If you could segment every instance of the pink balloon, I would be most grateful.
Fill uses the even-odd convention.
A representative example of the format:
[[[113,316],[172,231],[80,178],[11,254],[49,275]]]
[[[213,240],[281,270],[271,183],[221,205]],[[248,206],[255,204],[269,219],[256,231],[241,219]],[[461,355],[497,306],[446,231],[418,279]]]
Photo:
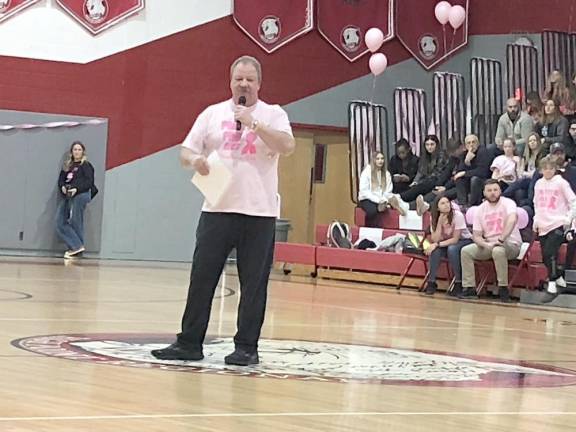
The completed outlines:
[[[380,53],[376,53],[371,55],[369,62],[369,66],[372,73],[376,76],[382,74],[387,67],[387,58],[384,54]]]
[[[440,1],[435,7],[435,16],[438,22],[442,25],[446,25],[449,21],[449,14],[452,7],[452,6],[449,2],[445,1]]]
[[[519,229],[523,229],[527,227],[529,222],[529,218],[528,214],[524,208],[518,207],[517,210],[517,217],[518,215],[517,224]]]
[[[369,50],[373,53],[379,50],[382,45],[384,41],[384,35],[382,31],[378,28],[370,28],[365,35],[365,43]]]
[[[462,26],[466,18],[466,11],[461,5],[455,5],[457,6],[452,6],[449,12],[449,21],[451,26],[455,30]]]

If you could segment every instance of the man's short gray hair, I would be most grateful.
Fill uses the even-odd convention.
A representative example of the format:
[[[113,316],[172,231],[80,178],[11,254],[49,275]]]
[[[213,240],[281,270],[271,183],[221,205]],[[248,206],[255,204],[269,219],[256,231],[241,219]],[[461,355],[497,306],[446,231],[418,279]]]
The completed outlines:
[[[233,72],[235,68],[238,64],[248,64],[252,65],[256,69],[258,78],[258,82],[261,83],[262,79],[262,70],[260,62],[255,58],[251,56],[245,55],[236,59],[232,64],[230,70],[230,76],[232,77]]]

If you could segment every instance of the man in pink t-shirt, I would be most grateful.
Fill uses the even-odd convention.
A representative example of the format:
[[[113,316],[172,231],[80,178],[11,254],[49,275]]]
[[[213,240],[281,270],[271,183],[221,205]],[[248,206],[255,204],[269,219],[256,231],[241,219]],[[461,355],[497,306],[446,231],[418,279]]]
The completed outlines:
[[[490,179],[485,182],[483,194],[484,193],[485,200],[476,210],[473,223],[473,239],[474,243],[463,248],[461,254],[461,259],[463,275],[463,292],[460,298],[477,298],[474,260],[486,260],[493,259],[496,270],[500,297],[503,302],[510,302],[508,287],[508,260],[518,257],[522,241],[517,222],[517,207],[513,200],[501,196],[500,186],[497,179]]]
[[[278,159],[280,154],[289,154],[294,150],[295,142],[287,115],[280,106],[267,104],[257,98],[261,83],[261,65],[254,57],[242,56],[233,63],[230,70],[232,99],[207,107],[198,117],[182,145],[180,160],[183,166],[194,169],[202,176],[210,173],[209,156],[214,151],[231,173],[231,180],[222,193],[217,202],[205,202],[198,226],[186,308],[182,321],[182,330],[175,343],[165,348],[151,351],[156,358],[166,360],[203,360],[202,348],[208,324],[213,296],[228,256],[232,249],[236,248],[241,297],[238,309],[237,332],[234,338],[235,351],[224,358],[226,364],[245,366],[258,363],[258,340],[264,319],[269,275],[273,259],[275,224],[278,213],[277,191],[278,187]]]

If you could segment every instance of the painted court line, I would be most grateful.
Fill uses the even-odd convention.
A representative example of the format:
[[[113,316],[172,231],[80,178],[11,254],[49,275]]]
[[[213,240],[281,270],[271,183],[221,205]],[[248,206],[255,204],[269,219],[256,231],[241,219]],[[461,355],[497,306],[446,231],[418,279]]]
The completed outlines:
[[[482,412],[477,412],[322,412],[312,412],[308,413],[302,412],[272,413],[208,413],[186,414],[138,414],[116,415],[88,416],[59,416],[17,417],[0,417],[0,422],[52,421],[105,420],[152,419],[174,419],[197,418],[231,418],[286,417],[325,417],[329,416],[352,417],[390,417],[399,416],[403,417],[420,416],[460,416],[464,417],[481,416],[575,416],[576,412],[545,412],[537,411],[515,412],[511,411],[507,412]]]

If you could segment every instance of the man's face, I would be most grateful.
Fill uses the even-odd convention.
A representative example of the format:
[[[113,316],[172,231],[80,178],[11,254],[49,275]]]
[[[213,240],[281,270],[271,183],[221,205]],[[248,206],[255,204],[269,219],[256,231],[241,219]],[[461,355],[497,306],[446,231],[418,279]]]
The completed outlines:
[[[576,123],[572,123],[570,126],[569,131],[570,134],[573,139],[576,139]]]
[[[256,68],[251,63],[238,63],[232,72],[230,87],[235,104],[238,104],[239,98],[243,95],[246,99],[246,106],[252,106],[257,102],[260,85]]]
[[[555,151],[555,152],[550,154],[550,157],[552,161],[556,162],[558,166],[562,166],[564,164],[566,156],[564,151],[560,150]]]
[[[494,203],[498,202],[501,194],[501,190],[499,185],[497,184],[489,184],[484,187],[484,196],[490,203]]]
[[[507,102],[507,111],[509,118],[513,121],[517,118],[520,110],[519,102],[515,99],[509,99]]]
[[[479,145],[479,143],[476,137],[467,137],[465,141],[466,150],[469,151],[474,152],[478,149]]]

